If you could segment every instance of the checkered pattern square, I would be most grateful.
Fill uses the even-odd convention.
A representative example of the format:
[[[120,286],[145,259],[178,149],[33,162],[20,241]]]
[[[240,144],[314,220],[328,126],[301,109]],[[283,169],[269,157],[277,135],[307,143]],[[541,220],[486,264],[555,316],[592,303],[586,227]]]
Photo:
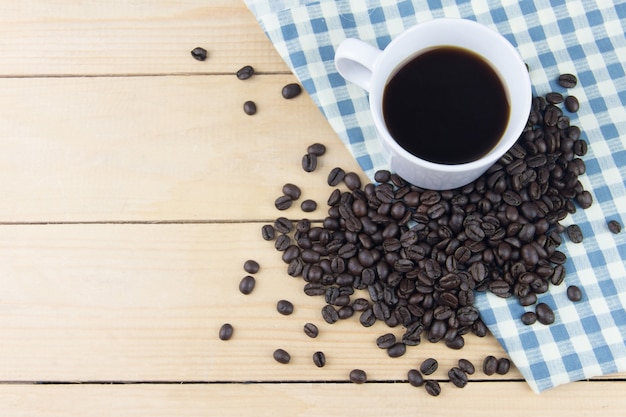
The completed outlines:
[[[343,142],[371,179],[376,170],[387,167],[370,114],[367,93],[346,82],[337,74],[333,61],[335,48],[347,37],[356,37],[382,49],[405,28],[434,18],[457,17],[475,20],[500,32],[516,47],[528,65],[535,95],[541,95],[551,91],[565,91],[555,82],[559,74],[569,72],[577,75],[579,83],[571,93],[577,96],[581,104],[580,112],[571,115],[572,123],[580,126],[589,145],[589,152],[584,158],[587,170],[581,181],[594,197],[593,207],[571,214],[562,224],[579,224],[585,236],[583,243],[574,244],[566,240],[560,249],[568,255],[566,284],[553,289],[539,298],[554,309],[558,321],[553,325],[524,326],[518,318],[527,310],[515,300],[506,300],[487,294],[479,294],[476,300],[482,319],[507,351],[533,390],[540,392],[560,384],[626,370],[626,231],[616,235],[609,232],[606,221],[614,219],[624,224],[626,215],[626,1],[556,0],[318,0],[245,0],[274,46],[299,79]],[[568,300],[565,291],[567,285],[578,285],[584,292],[583,300],[575,304]]]

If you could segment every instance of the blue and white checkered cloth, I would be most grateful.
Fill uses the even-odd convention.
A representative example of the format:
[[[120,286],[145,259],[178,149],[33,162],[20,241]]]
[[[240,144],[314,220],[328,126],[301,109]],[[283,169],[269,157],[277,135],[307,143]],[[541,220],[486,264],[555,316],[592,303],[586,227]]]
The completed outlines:
[[[380,147],[369,111],[367,94],[356,86],[348,83],[336,72],[333,61],[335,48],[347,37],[359,38],[381,49],[405,29],[417,23],[440,17],[457,17],[475,20],[498,31],[516,46],[529,68],[535,95],[542,95],[551,91],[565,92],[555,81],[560,73],[574,73],[579,79],[578,86],[568,92],[578,97],[582,106],[578,114],[571,114],[572,123],[580,126],[589,144],[589,152],[584,158],[588,170],[580,181],[594,196],[594,205],[567,217],[561,224],[579,224],[585,237],[583,243],[573,244],[566,239],[559,249],[568,254],[566,282],[538,298],[554,309],[558,320],[552,325],[523,326],[519,318],[526,309],[513,299],[506,300],[490,295],[478,295],[476,302],[483,320],[506,350],[533,390],[539,392],[567,382],[626,371],[626,231],[613,235],[607,228],[607,220],[615,219],[624,225],[626,218],[626,0],[601,1],[589,0],[399,0],[388,1],[344,0],[245,0],[269,38],[369,177],[378,169],[388,168]],[[585,293],[582,301],[574,303],[567,299],[565,290],[568,285],[578,285]]]

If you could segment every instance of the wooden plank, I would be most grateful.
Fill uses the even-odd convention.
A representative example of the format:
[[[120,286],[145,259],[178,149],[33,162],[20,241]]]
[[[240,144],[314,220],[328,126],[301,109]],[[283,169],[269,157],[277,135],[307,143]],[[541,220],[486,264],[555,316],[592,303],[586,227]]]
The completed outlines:
[[[260,72],[285,72],[289,69],[276,52],[252,14],[241,0],[189,0],[181,1],[151,0],[92,2],[31,0],[27,2],[13,2],[4,4],[0,16],[0,54],[2,61],[0,76],[97,75],[114,74],[120,75],[147,74],[234,73],[243,65],[252,65]],[[191,57],[190,52],[197,45],[209,50],[209,59],[201,63]]]
[[[626,403],[624,392],[626,385],[624,381],[606,382],[582,382],[560,387],[539,395],[532,393],[524,382],[470,383],[463,390],[443,383],[440,397],[431,397],[422,390],[406,384],[301,384],[284,383],[278,384],[190,384],[92,385],[0,385],[0,399],[4,413],[16,417],[29,417],[35,415],[44,417],[87,416],[133,417],[149,415],[155,417],[176,415],[180,417],[195,416],[314,416],[343,417],[357,414],[364,417],[423,415],[441,417],[459,413],[466,417],[479,417],[504,413],[508,416],[521,417],[536,415],[565,416],[569,417],[602,415],[607,417],[622,416]]]
[[[449,368],[462,356],[478,365],[486,355],[505,356],[504,352],[493,337],[480,338],[468,336],[463,351],[450,350],[441,344],[424,343],[409,350],[403,357],[392,359],[375,345],[375,338],[389,331],[401,336],[403,328],[390,329],[381,323],[366,329],[359,324],[357,316],[330,326],[322,320],[320,310],[324,303],[322,297],[307,297],[302,291],[304,281],[286,275],[286,268],[272,244],[260,238],[260,223],[235,223],[231,224],[139,224],[13,225],[0,227],[0,334],[0,381],[345,381],[350,370],[356,368],[366,369],[372,380],[405,380],[407,371],[431,355],[442,363],[436,377],[445,379]],[[242,265],[249,257],[261,263],[254,292],[246,297],[238,291],[238,283],[245,274]],[[295,306],[294,314],[282,317],[275,309],[279,299],[289,299]],[[277,348],[287,349],[292,356],[291,364],[283,365],[273,361],[272,352]],[[225,321],[233,324],[236,335],[229,341],[219,341],[218,330]],[[311,355],[318,350],[326,353],[328,366],[319,369],[312,364]],[[321,331],[317,339],[308,338],[301,329],[306,322],[316,323]],[[506,378],[521,378],[514,369]],[[473,379],[486,379],[479,371]]]
[[[0,147],[0,173],[5,180],[0,182],[0,222],[223,220],[269,219],[278,216],[273,202],[281,193],[281,186],[288,181],[302,186],[303,198],[314,198],[321,207],[332,191],[325,182],[328,172],[334,165],[361,172],[357,164],[306,93],[292,100],[284,100],[279,92],[285,84],[296,81],[292,75],[260,75],[242,82],[233,75],[222,76],[0,79]],[[301,159],[308,145],[318,141],[327,144],[328,152],[320,161],[317,172],[308,174],[301,169]],[[258,106],[258,114],[247,116],[241,108],[246,100],[254,100]],[[293,216],[302,215],[297,206],[288,213]],[[315,216],[323,217],[324,213],[319,209]]]

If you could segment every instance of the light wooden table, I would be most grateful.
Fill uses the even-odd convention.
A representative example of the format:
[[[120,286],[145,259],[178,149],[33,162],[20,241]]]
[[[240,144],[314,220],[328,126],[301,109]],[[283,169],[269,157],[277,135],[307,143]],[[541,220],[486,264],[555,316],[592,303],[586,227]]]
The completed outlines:
[[[302,281],[290,277],[273,246],[261,238],[260,227],[284,213],[291,218],[322,219],[330,189],[326,184],[327,171],[335,166],[361,172],[306,93],[290,101],[279,96],[283,85],[296,81],[241,0],[113,0],[109,1],[33,0],[3,3],[0,24],[0,416],[253,416],[442,415],[576,415],[621,415],[626,407],[625,374],[562,386],[538,396],[532,393],[516,370],[503,377],[487,377],[478,371],[464,390],[447,383],[446,371],[462,356],[478,364],[487,355],[506,355],[493,337],[469,337],[462,352],[427,343],[411,349],[401,358],[391,359],[373,345],[376,337],[387,330],[383,325],[365,329],[353,319],[330,326],[320,319],[322,300],[302,294]],[[406,383],[406,372],[431,355],[439,359],[443,393],[436,399]],[[301,185],[303,197],[319,201],[319,210],[306,216],[296,206],[281,214],[272,205],[286,181]],[[237,291],[244,261],[251,257],[261,263],[256,290],[247,297]],[[314,173],[304,173],[299,164],[308,144],[324,142],[329,150]],[[352,368],[365,368],[372,383],[357,385],[346,382]],[[296,304],[293,316],[278,316],[274,303],[282,297]],[[292,352],[292,364],[280,365],[271,358],[277,346]],[[218,329],[225,321],[235,325],[235,337],[227,342],[218,340]],[[311,320],[322,329],[318,339],[306,338],[301,326]],[[258,73],[247,81],[239,81],[233,73],[250,63]],[[318,370],[309,359],[315,350],[325,351],[329,363]],[[189,53],[197,45],[210,51],[206,62],[195,61]],[[255,100],[259,110],[252,118],[241,110],[245,100]]]

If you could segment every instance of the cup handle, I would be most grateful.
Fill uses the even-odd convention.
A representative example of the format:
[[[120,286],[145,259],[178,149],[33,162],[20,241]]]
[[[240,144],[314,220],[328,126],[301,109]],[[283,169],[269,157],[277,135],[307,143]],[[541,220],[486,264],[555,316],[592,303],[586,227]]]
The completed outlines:
[[[339,73],[342,77],[369,92],[373,69],[376,62],[382,51],[358,39],[350,38],[346,38],[338,47],[335,53],[335,66]]]

